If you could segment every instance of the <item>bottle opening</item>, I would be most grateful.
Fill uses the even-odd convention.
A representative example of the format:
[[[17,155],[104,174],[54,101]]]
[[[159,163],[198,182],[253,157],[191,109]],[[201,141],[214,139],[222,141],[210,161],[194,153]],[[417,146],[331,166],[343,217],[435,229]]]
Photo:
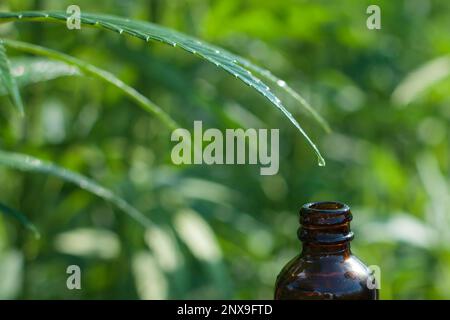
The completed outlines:
[[[352,220],[352,215],[349,206],[343,203],[338,202],[334,201],[327,201],[323,202],[315,202],[306,204],[301,208],[300,213],[300,223],[303,225],[331,225],[342,224],[348,222]]]
[[[304,207],[308,209],[313,211],[317,211],[321,212],[326,211],[330,213],[334,212],[338,213],[344,211],[348,211],[349,207],[345,204],[338,202],[327,201],[325,202],[317,202],[306,204]]]
[[[350,229],[350,222],[352,219],[352,215],[349,206],[343,203],[332,201],[326,201],[324,202],[317,202],[305,204],[300,211],[300,222],[301,226],[298,231],[298,236],[301,241],[309,243],[326,244],[332,244],[345,242],[350,240],[353,238],[353,234]]]

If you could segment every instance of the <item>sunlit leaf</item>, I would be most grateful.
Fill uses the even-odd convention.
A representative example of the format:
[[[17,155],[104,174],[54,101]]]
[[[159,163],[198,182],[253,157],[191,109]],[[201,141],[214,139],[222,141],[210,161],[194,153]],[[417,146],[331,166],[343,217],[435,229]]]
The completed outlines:
[[[83,74],[80,71],[76,66],[72,66],[65,63],[44,58],[20,57],[22,58],[13,58],[10,60],[11,68],[11,73],[19,87],[24,87],[28,85],[51,80],[67,76],[79,76]],[[8,94],[7,90],[3,87],[0,87],[0,95]]]
[[[158,263],[164,271],[169,272],[175,272],[179,268],[180,268],[183,262],[180,254],[180,250],[177,244],[176,240],[174,236],[170,231],[156,225],[152,227],[147,229],[145,235],[145,241],[146,243],[152,251],[153,254]]]
[[[11,208],[8,206],[2,203],[0,203],[0,212],[4,213],[4,214],[15,218],[16,219],[23,225],[28,229],[33,232],[36,237],[39,239],[40,235],[37,229],[34,225],[34,224],[30,222],[28,218],[22,213],[15,209]]]
[[[41,160],[37,158],[28,155],[3,151],[0,151],[0,164],[9,167],[23,171],[43,173],[58,177],[66,181],[74,184],[85,190],[86,190],[111,203],[129,215],[141,224],[147,227],[153,225],[151,221],[146,216],[113,192],[101,186],[94,181],[84,176],[46,161]]]
[[[167,280],[164,274],[151,254],[145,251],[142,251],[132,256],[132,268],[137,291],[140,298],[146,300],[167,299],[168,295],[169,285]]]
[[[394,90],[391,97],[393,102],[401,106],[407,105],[409,104],[431,87],[444,79],[450,77],[450,56],[443,56],[429,61],[407,75]]]
[[[171,128],[175,128],[179,127],[171,117],[158,106],[133,88],[129,86],[112,74],[91,64],[68,55],[47,48],[18,41],[8,40],[4,40],[5,45],[21,51],[44,56],[67,63],[68,65],[75,66],[81,70],[84,74],[92,76],[113,85],[123,92],[145,110],[156,115],[165,124]]]
[[[316,119],[321,119],[317,113],[313,112],[311,107],[283,81],[270,74],[270,72],[255,65],[247,60],[218,47],[206,43],[197,39],[173,30],[154,24],[147,22],[134,20],[113,16],[98,14],[83,13],[81,13],[80,22],[84,25],[102,28],[114,31],[120,34],[127,34],[148,41],[157,41],[165,43],[175,47],[179,47],[191,53],[199,56],[219,67],[236,77],[261,94],[282,112],[301,133],[308,142],[315,152],[318,158],[319,165],[325,165],[325,161],[316,146],[300,125],[292,115],[285,107],[281,101],[263,81],[252,73],[252,71],[264,77],[276,82],[279,86],[293,96],[297,101],[301,102],[306,109],[311,112]],[[56,21],[62,23],[66,23],[68,16],[66,13],[48,11],[44,12],[28,11],[26,12],[8,12],[0,13],[0,21],[28,20],[33,21]],[[326,122],[322,119],[320,122],[322,125]]]
[[[425,223],[409,214],[402,213],[398,213],[386,221],[372,221],[361,227],[361,233],[366,242],[403,242],[415,246],[427,248],[432,247],[436,245],[436,233]]]
[[[104,259],[115,259],[120,253],[121,247],[118,235],[108,230],[89,228],[78,228],[80,229],[71,230],[57,235],[54,241],[54,245],[56,250],[62,253],[83,257],[96,257]]]
[[[24,273],[24,259],[23,255],[20,251],[16,250],[9,250],[7,251],[0,252],[0,299],[15,299],[20,294],[21,290]]]
[[[13,103],[16,107],[22,116],[24,113],[24,109],[22,101],[17,84],[14,77],[12,76],[10,67],[10,63],[6,54],[6,50],[2,41],[0,39],[0,79],[2,86],[6,91],[9,95]]]
[[[192,210],[185,209],[177,213],[174,220],[175,229],[180,237],[195,257],[203,261],[212,262],[216,262],[222,258],[222,252],[213,231],[209,225],[199,214]]]

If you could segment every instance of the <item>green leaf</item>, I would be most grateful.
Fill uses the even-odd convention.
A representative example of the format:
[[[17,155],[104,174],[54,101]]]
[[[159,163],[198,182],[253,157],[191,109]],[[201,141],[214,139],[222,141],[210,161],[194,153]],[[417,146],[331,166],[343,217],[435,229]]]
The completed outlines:
[[[38,238],[40,237],[40,234],[36,227],[28,219],[24,214],[0,202],[0,212],[1,212],[18,220],[21,224],[34,233],[35,237]]]
[[[2,41],[0,39],[0,79],[3,86],[8,93],[13,103],[16,107],[21,115],[25,114],[24,113],[24,109],[20,94],[18,88],[17,84],[14,78],[11,73],[10,67],[10,63],[6,54],[6,50],[4,46]]]
[[[45,58],[23,57],[18,58],[14,58],[10,60],[10,68],[12,76],[15,78],[16,82],[19,87],[24,87],[31,84],[52,80],[60,77],[71,76],[80,76],[82,74],[78,67],[69,65],[63,62],[55,61]],[[7,90],[3,87],[0,87],[0,95],[8,94]]]
[[[82,175],[56,165],[25,154],[14,153],[0,150],[0,164],[23,171],[43,173],[58,177],[68,182],[72,183],[85,190],[113,204],[141,224],[146,227],[152,226],[153,224],[146,216],[120,197],[108,189],[101,186],[94,181]]]
[[[157,116],[164,124],[173,129],[179,127],[175,121],[165,112],[158,106],[133,88],[129,86],[112,74],[104,70],[90,64],[86,62],[60,52],[43,47],[23,42],[4,39],[4,44],[9,47],[25,52],[45,56],[49,58],[61,61],[71,66],[75,66],[85,74],[90,75],[103,81],[113,85],[123,92],[145,110]]]
[[[253,74],[252,71],[258,74],[277,82],[279,86],[291,95],[294,91],[279,79],[273,76],[266,70],[254,65],[247,60],[218,47],[208,44],[197,39],[181,33],[152,23],[113,16],[97,14],[82,13],[80,22],[84,25],[106,29],[114,31],[120,34],[127,34],[148,41],[157,41],[168,44],[174,47],[180,47],[186,51],[199,56],[228,72],[248,85],[253,88],[267,99],[283,113],[300,132],[311,146],[318,157],[319,165],[325,165],[325,161],[316,146],[300,125],[292,115],[285,107],[281,101],[262,80]],[[33,21],[53,21],[65,23],[69,17],[66,13],[49,11],[47,12],[27,11],[29,12],[10,12],[0,13],[0,21],[28,20]],[[304,103],[304,99],[298,95],[293,97],[298,100],[310,113],[313,109]],[[316,119],[319,117],[317,113],[312,113]],[[321,124],[326,123],[322,118]]]
[[[445,55],[431,60],[422,65],[407,75],[398,85],[393,92],[391,98],[392,102],[400,106],[406,106],[415,100],[430,88],[449,77],[450,75],[450,55]]]

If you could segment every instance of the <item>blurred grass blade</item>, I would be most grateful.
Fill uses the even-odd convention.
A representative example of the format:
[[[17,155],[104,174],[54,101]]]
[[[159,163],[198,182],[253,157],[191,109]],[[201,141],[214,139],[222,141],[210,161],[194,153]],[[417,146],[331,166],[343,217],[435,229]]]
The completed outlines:
[[[24,109],[22,101],[17,84],[14,78],[11,73],[10,63],[6,54],[6,50],[3,43],[3,40],[0,40],[0,77],[2,85],[8,93],[13,103],[18,110],[21,115],[24,116]]]
[[[180,47],[186,51],[199,56],[231,74],[242,81],[262,95],[281,111],[300,132],[311,146],[318,158],[319,165],[324,166],[325,162],[317,147],[292,115],[285,107],[281,101],[262,80],[252,74],[251,69],[260,74],[267,72],[265,70],[254,65],[248,61],[223,49],[203,42],[197,39],[173,30],[154,24],[147,22],[134,20],[113,16],[99,14],[81,13],[81,23],[85,25],[111,30],[121,34],[127,34],[148,41],[157,41],[168,44],[174,47]],[[66,23],[68,16],[65,12],[41,11],[29,11],[25,12],[6,12],[0,13],[0,22],[20,20],[43,21],[56,21],[62,23]],[[288,90],[277,78],[277,83],[291,94],[294,90]],[[295,99],[302,101],[299,95]],[[306,109],[311,112],[312,108]]]
[[[117,195],[111,191],[101,186],[94,181],[84,176],[69,170],[31,156],[17,153],[7,152],[0,149],[0,164],[9,167],[17,169],[22,171],[43,173],[58,177],[68,182],[72,183],[89,192],[113,204],[144,226],[147,227],[154,225],[146,216]]]
[[[427,62],[406,76],[404,80],[397,86],[392,94],[391,98],[394,103],[400,106],[406,106],[416,99],[429,88],[450,76],[450,56],[443,56]]]
[[[57,251],[62,253],[80,257],[107,259],[115,259],[120,255],[121,245],[118,235],[115,233],[106,229],[96,228],[78,228],[55,235],[54,246]]]
[[[21,58],[16,58],[10,59],[10,68],[12,76],[15,78],[18,87],[24,87],[28,85],[51,80],[61,77],[70,76],[80,76],[82,74],[78,67],[69,65],[63,62],[55,61],[45,58],[19,57]],[[0,95],[8,94],[7,90],[3,87],[0,87]]]
[[[425,153],[418,156],[416,160],[418,175],[428,195],[429,201],[426,218],[429,220],[429,224],[434,227],[442,243],[450,243],[450,233],[449,229],[450,223],[450,218],[449,214],[450,210],[450,188],[446,180],[446,176],[441,171],[437,159],[430,153]]]
[[[180,237],[195,257],[202,261],[213,263],[222,259],[222,252],[213,230],[210,226],[201,216],[201,215],[194,211],[189,209],[184,209],[176,213],[174,220],[174,225],[177,232]]]
[[[4,39],[4,45],[15,49],[21,51],[48,57],[49,58],[61,61],[69,65],[74,66],[81,70],[84,74],[92,76],[113,85],[123,92],[145,110],[155,115],[169,127],[173,129],[180,127],[171,117],[158,106],[133,88],[129,86],[112,74],[104,70],[90,64],[86,62],[60,52],[43,47],[23,42]]]
[[[132,271],[134,278],[137,292],[140,299],[149,300],[161,300],[168,299],[169,291],[169,282],[166,276],[154,257],[148,252],[143,250],[133,255],[131,261]]]
[[[1,212],[18,220],[20,223],[34,234],[36,238],[40,238],[40,234],[39,232],[33,223],[29,221],[27,217],[23,214],[15,209],[11,208],[8,206],[0,202],[0,212]]]

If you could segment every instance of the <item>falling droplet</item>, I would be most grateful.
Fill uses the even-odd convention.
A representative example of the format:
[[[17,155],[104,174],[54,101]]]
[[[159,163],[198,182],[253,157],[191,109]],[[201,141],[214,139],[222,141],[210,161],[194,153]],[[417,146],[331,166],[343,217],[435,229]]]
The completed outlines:
[[[149,42],[150,38],[150,36],[146,36],[146,41]]]
[[[323,157],[319,156],[318,157],[318,165],[322,167],[326,166],[326,163]]]
[[[285,87],[286,86],[286,82],[280,79],[280,80],[277,81],[277,85],[281,87]]]

